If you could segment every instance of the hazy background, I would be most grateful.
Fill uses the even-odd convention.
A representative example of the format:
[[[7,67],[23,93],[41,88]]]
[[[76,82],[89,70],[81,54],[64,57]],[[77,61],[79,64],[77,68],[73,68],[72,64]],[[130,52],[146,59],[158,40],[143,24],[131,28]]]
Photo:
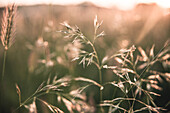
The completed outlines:
[[[168,0],[125,0],[127,1],[123,0],[1,0],[0,2],[0,6],[2,6],[6,5],[10,3],[16,3],[18,5],[27,5],[44,4],[53,4],[64,5],[77,4],[85,2],[90,2],[98,6],[107,7],[111,7],[115,6],[119,8],[119,9],[123,9],[125,10],[130,9],[134,7],[135,7],[135,5],[142,3],[155,3],[160,6],[164,8],[169,8],[170,6],[170,1]]]
[[[22,94],[22,99],[24,100],[33,93],[44,80],[46,81],[49,75],[53,76],[58,75],[59,77],[67,75],[71,75],[75,77],[80,75],[91,79],[98,80],[97,71],[94,66],[90,66],[85,69],[82,68],[82,66],[75,63],[65,64],[59,63],[59,58],[64,56],[64,49],[68,42],[61,33],[55,32],[62,29],[61,23],[66,21],[70,24],[79,26],[81,30],[89,39],[93,39],[93,21],[96,14],[98,17],[99,21],[103,20],[103,24],[100,29],[105,31],[106,36],[98,40],[96,44],[97,50],[99,53],[101,60],[106,55],[110,55],[122,48],[128,47],[132,45],[140,46],[147,51],[155,44],[155,54],[162,48],[164,43],[170,38],[170,8],[164,6],[160,4],[152,3],[151,4],[139,3],[135,1],[129,5],[121,2],[116,4],[108,2],[102,3],[103,0],[97,0],[92,3],[90,2],[86,2],[80,3],[76,0],[77,5],[71,3],[75,2],[68,1],[68,3],[73,5],[57,5],[51,4],[56,1],[41,1],[43,3],[48,3],[48,4],[36,5],[35,4],[25,0],[24,1],[29,3],[26,5],[18,0],[18,4],[24,4],[24,6],[18,6],[16,21],[16,29],[15,42],[8,52],[7,57],[5,75],[4,79],[5,89],[0,91],[6,94],[1,98],[3,102],[0,107],[2,113],[9,113],[20,105],[18,103],[18,98],[15,87],[16,82],[20,86]],[[44,51],[36,48],[36,42],[39,37],[42,37],[49,42],[51,53],[55,53],[51,60],[58,62],[55,66],[50,68],[38,63],[36,57],[38,56],[42,59],[44,58],[44,54],[36,51]],[[170,98],[169,99],[170,83],[163,84],[162,96],[156,99],[157,105],[164,106]],[[98,96],[93,96],[98,94],[98,90],[93,90],[89,89],[87,95],[94,97],[94,103],[98,103]],[[170,72],[169,66],[164,69],[160,63],[154,68],[162,72]],[[3,49],[2,44],[0,44],[0,73],[2,73],[2,69]],[[105,76],[104,81],[111,81],[112,73],[104,71],[103,72]],[[110,99],[114,89],[108,88],[105,94]],[[0,23],[2,18],[2,13],[5,7],[0,7]],[[55,105],[55,100],[51,97],[46,97],[49,101]],[[0,0],[0,5],[3,6],[10,2]],[[23,108],[22,108],[16,112],[24,113],[29,112]],[[59,4],[65,4],[64,0],[59,1],[64,1]],[[46,113],[48,111],[44,110],[42,112]],[[68,62],[72,59],[67,58]],[[164,5],[168,4],[167,0]],[[162,3],[166,1],[162,0]],[[29,4],[34,4],[34,5],[27,5]],[[38,4],[41,2],[37,1]],[[128,7],[123,7],[123,5]],[[103,6],[105,7],[98,7]]]

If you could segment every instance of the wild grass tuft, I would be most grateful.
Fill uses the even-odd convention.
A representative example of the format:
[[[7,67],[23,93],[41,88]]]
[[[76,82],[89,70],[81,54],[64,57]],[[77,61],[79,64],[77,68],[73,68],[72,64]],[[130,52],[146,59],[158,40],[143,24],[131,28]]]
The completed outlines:
[[[37,113],[37,109],[36,102],[38,101],[48,107],[51,112],[56,113],[70,112],[71,113],[77,112],[82,113],[92,113],[96,112],[103,113],[107,112],[109,113],[120,112],[129,113],[144,112],[146,111],[150,113],[154,112],[158,113],[165,110],[164,108],[156,105],[153,98],[161,96],[158,91],[164,90],[159,84],[165,80],[170,82],[170,74],[161,72],[153,68],[158,61],[160,63],[167,62],[170,57],[169,52],[169,41],[167,41],[162,49],[157,53],[155,53],[155,45],[152,46],[148,52],[141,47],[137,47],[133,45],[128,48],[121,49],[111,55],[107,55],[104,57],[100,55],[96,48],[97,45],[96,42],[99,38],[105,36],[104,31],[100,32],[99,33],[99,29],[104,21],[98,22],[97,15],[94,20],[94,32],[92,40],[84,35],[78,26],[72,26],[65,22],[61,24],[66,28],[60,31],[65,35],[63,37],[72,41],[63,48],[65,55],[62,55],[69,60],[65,60],[63,60],[64,58],[56,56],[56,62],[51,60],[51,54],[50,43],[46,41],[41,37],[36,42],[36,47],[30,46],[33,51],[33,55],[41,49],[43,48],[43,52],[46,58],[42,59],[35,57],[36,61],[46,64],[46,68],[51,66],[63,64],[64,65],[70,61],[79,61],[78,63],[83,65],[83,69],[88,66],[93,65],[97,67],[97,73],[99,80],[90,79],[79,75],[79,77],[67,76],[56,78],[59,76],[56,76],[52,79],[49,77],[47,81],[42,83],[32,95],[23,101],[21,97],[21,90],[17,84],[16,85],[17,92],[19,99],[19,106],[17,109],[24,107],[29,110],[29,112]],[[99,97],[100,102],[96,104],[101,108],[96,108],[87,102],[87,97],[84,91],[91,86],[96,86],[99,91]],[[103,94],[108,86],[114,87],[114,92],[111,99],[106,99]],[[114,79],[113,80],[105,81],[103,79],[107,74],[103,75],[103,70],[106,71],[110,70]],[[47,101],[42,97],[45,95],[55,95],[56,99],[55,104]],[[87,84],[82,86],[73,84],[78,82]],[[30,66],[34,66],[34,60],[32,60]],[[110,62],[115,62],[115,65],[111,65]],[[30,68],[31,72],[35,69]],[[86,47],[91,48],[86,50]],[[66,67],[70,69],[69,65]],[[38,50],[33,50],[36,48]],[[59,106],[61,105],[64,106],[64,107]]]
[[[2,28],[1,29],[1,36],[0,36],[2,44],[4,48],[4,55],[3,66],[2,75],[2,79],[3,79],[5,71],[6,56],[7,52],[7,51],[9,48],[14,42],[15,36],[14,37],[15,33],[15,20],[17,7],[14,3],[13,5],[10,5],[6,7],[3,13],[2,23],[1,24]]]
[[[67,38],[73,38],[72,44],[73,43],[77,40],[79,40],[82,44],[89,45],[92,49],[92,51],[80,50],[79,56],[75,57],[72,61],[76,60],[81,59],[80,63],[78,64],[83,64],[83,67],[85,67],[85,65],[89,66],[91,64],[95,64],[98,69],[98,74],[100,83],[99,83],[101,87],[102,81],[102,73],[101,68],[102,70],[102,65],[100,61],[99,62],[99,57],[97,52],[96,49],[95,44],[94,44],[96,39],[97,39],[104,36],[104,31],[103,31],[100,33],[97,32],[98,30],[101,26],[103,22],[102,20],[99,24],[97,17],[97,15],[94,20],[94,36],[92,41],[87,38],[81,31],[77,26],[73,27],[72,27],[67,23],[65,22],[61,24],[66,28],[66,31],[59,31],[65,34]],[[103,88],[104,87],[100,88],[100,101],[104,100],[103,99],[103,95],[102,92]],[[101,107],[101,111],[104,112],[104,111]]]
[[[158,83],[156,79],[150,79],[152,78],[156,78],[159,80],[162,75],[168,79],[167,74],[163,74],[158,72],[152,71],[151,68],[157,62],[161,61],[166,61],[169,57],[168,53],[170,49],[169,48],[169,42],[167,41],[163,48],[156,54],[154,53],[154,49],[155,45],[154,44],[150,50],[149,55],[140,47],[137,47],[140,54],[141,55],[136,55],[136,48],[133,44],[129,49],[122,49],[113,55],[104,57],[102,61],[99,61],[99,57],[94,44],[96,39],[104,36],[104,32],[97,34],[97,29],[101,26],[102,22],[98,23],[97,19],[97,15],[94,20],[94,37],[92,41],[87,38],[76,25],[74,28],[67,23],[62,23],[63,26],[65,26],[66,30],[59,31],[66,35],[65,37],[69,38],[73,38],[73,44],[75,40],[80,40],[81,43],[88,46],[89,44],[93,51],[81,50],[80,49],[79,56],[74,58],[72,61],[74,61],[80,59],[80,63],[78,64],[83,64],[83,67],[88,66],[93,63],[98,68],[99,74],[100,83],[97,83],[96,81],[85,78],[79,77],[80,78],[75,78],[75,80],[80,80],[80,81],[92,83],[97,86],[100,87],[100,100],[101,104],[100,105],[101,107],[108,106],[109,108],[109,113],[116,112],[116,111],[121,112],[127,112],[129,113],[145,111],[145,110],[151,113],[152,111],[155,112],[159,112],[162,110],[166,110],[160,107],[159,107],[154,103],[153,98],[155,96],[160,96],[160,94],[153,92],[152,91],[151,87],[157,90],[161,90],[162,88],[156,84]],[[103,89],[109,85],[109,84],[113,86],[114,86],[116,90],[117,88],[122,92],[123,96],[116,98],[115,94],[114,96],[113,94],[113,100],[103,100]],[[107,69],[112,70],[112,71],[118,78],[118,80],[104,83],[102,81],[102,74],[101,69]],[[107,63],[111,60],[117,61],[120,65],[120,66],[115,65],[113,66],[108,66]],[[136,104],[140,105],[141,107],[139,109],[135,109]],[[91,85],[90,84],[86,86],[84,86],[80,92]],[[151,73],[158,73],[157,77],[152,77],[155,76],[157,75],[151,75]],[[123,105],[124,101],[127,105],[125,109]],[[101,112],[105,112],[103,108],[101,108]],[[142,100],[142,98],[146,98],[146,101]]]

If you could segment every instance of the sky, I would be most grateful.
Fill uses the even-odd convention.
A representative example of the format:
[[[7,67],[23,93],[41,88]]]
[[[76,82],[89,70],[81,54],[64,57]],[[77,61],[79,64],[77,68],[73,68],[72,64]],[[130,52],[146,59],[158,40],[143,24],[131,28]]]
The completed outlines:
[[[25,5],[42,4],[58,4],[63,5],[74,4],[78,4],[86,1],[91,2],[99,6],[106,7],[110,7],[115,6],[119,8],[124,10],[133,8],[136,4],[141,3],[156,3],[160,6],[164,8],[170,8],[170,0],[0,0],[0,6],[6,5],[10,3],[14,3],[15,2],[16,4]]]

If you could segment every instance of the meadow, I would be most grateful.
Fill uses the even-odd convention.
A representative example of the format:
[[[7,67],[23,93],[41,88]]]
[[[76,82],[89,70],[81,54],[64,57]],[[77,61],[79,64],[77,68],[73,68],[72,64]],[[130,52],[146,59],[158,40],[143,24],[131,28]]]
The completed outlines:
[[[8,9],[4,8],[0,8],[0,36],[1,40],[0,47],[0,109],[0,113],[77,113],[133,113],[137,112],[142,113],[168,113],[170,110],[170,42],[170,9],[161,8],[155,4],[139,4],[131,10],[122,11],[115,7],[111,8],[104,8],[98,7],[90,3],[87,2],[77,5],[62,6],[58,5],[42,5],[9,7]],[[5,10],[9,13],[4,14]]]

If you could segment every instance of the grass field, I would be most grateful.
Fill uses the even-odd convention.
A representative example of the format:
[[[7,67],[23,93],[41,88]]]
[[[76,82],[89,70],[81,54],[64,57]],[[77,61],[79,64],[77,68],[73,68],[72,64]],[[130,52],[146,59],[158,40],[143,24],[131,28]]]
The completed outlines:
[[[170,45],[170,9],[161,8],[155,4],[138,4],[134,9],[123,11],[115,7],[111,8],[104,8],[98,7],[90,3],[81,3],[83,4],[66,6],[54,5],[46,5],[24,6],[13,7],[9,6],[8,13],[3,14],[6,8],[0,8],[0,35],[1,39],[0,48],[0,101],[0,113],[48,113],[52,112],[57,113],[108,113],[133,113],[137,112],[142,113],[150,113],[154,112],[161,113],[167,113],[170,109]]]

